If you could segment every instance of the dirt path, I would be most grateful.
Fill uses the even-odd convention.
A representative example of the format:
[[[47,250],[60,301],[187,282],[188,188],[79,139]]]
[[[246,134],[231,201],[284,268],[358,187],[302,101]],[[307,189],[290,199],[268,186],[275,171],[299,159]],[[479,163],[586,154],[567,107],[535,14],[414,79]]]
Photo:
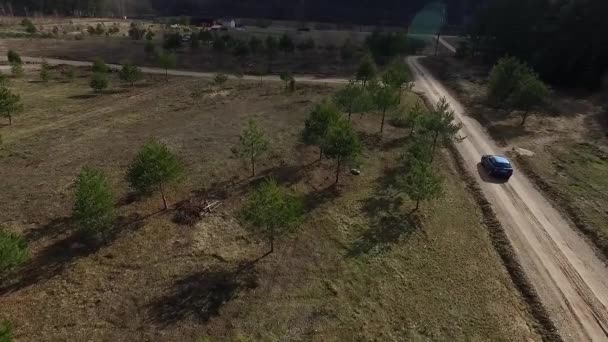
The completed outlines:
[[[466,115],[463,106],[449,94],[447,90],[420,64],[417,57],[409,57],[408,62],[416,78],[416,87],[425,93],[433,103],[442,97],[446,97],[455,111],[458,120],[465,124],[462,133],[468,138],[456,146],[472,172],[477,175],[479,184],[502,222],[525,271],[556,324],[563,339],[567,341],[608,341],[608,269],[584,239],[571,227],[566,219],[539,193],[528,179],[517,171],[510,181],[504,185],[484,181],[478,171],[478,164],[482,154],[499,154],[503,152],[491,139],[479,123]]]
[[[205,78],[212,78],[217,74],[206,72],[200,72],[177,70],[168,70],[157,68],[141,67],[142,73],[151,74],[165,75],[166,73],[171,76],[181,76]],[[322,83],[340,84],[347,83],[348,80],[341,78],[327,78],[304,75],[296,75],[295,78],[297,82],[306,83]],[[84,67],[91,66],[92,62],[47,58],[44,60],[50,65],[69,65],[79,67]],[[43,59],[34,57],[22,57],[23,62],[27,63],[36,64],[42,63]],[[271,75],[263,76],[263,81],[278,81],[283,82],[279,76]],[[260,76],[248,75],[244,75],[243,80],[260,80]],[[112,69],[117,70],[121,69],[121,65],[113,64],[107,64]],[[227,75],[229,79],[236,79],[236,77],[232,75]],[[0,61],[7,61],[6,57],[1,57]]]

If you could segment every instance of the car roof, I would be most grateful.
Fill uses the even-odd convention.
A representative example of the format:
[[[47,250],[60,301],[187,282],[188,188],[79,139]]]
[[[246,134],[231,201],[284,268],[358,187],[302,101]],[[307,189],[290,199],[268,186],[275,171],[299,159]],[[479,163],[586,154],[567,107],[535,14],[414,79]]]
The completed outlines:
[[[510,162],[506,157],[494,155],[495,156],[491,156],[491,157],[495,162],[503,164],[509,164],[510,166]]]

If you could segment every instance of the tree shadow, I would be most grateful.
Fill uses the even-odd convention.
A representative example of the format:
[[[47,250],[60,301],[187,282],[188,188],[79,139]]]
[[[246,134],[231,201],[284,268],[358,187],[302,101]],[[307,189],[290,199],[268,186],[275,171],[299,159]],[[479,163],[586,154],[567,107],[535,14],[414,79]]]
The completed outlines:
[[[381,149],[383,151],[388,151],[405,146],[406,143],[410,140],[410,136],[408,135],[406,136],[390,140],[383,143],[382,142]]]
[[[341,192],[340,191],[336,184],[333,184],[324,189],[312,191],[304,196],[304,205],[307,212],[311,212],[318,208],[322,205],[328,202],[332,201],[336,198],[340,197]]]
[[[409,213],[397,213],[391,212],[376,218],[374,224],[367,230],[362,233],[350,246],[347,251],[347,257],[356,257],[365,254],[377,255],[386,253],[390,251],[394,245],[408,238],[417,230],[420,225],[419,219],[413,212]]]
[[[92,93],[90,94],[84,94],[68,96],[69,99],[82,100],[86,100],[94,98],[96,98],[102,95],[103,94],[96,93]]]
[[[355,257],[367,254],[379,255],[390,251],[394,245],[408,238],[421,227],[421,222],[419,217],[415,211],[404,212],[402,207],[403,203],[403,199],[392,190],[398,180],[399,175],[403,172],[403,168],[388,168],[383,171],[383,176],[376,180],[376,188],[372,196],[363,200],[361,210],[369,219],[371,223],[369,228],[360,234],[350,246],[347,251],[346,257]]]
[[[234,270],[218,269],[212,269],[191,274],[175,282],[173,286],[173,291],[153,302],[150,306],[153,321],[164,326],[169,326],[177,323],[187,318],[196,318],[205,323],[211,318],[220,314],[220,309],[240,292],[244,290],[256,288],[258,284],[258,277],[254,267],[246,267]]]
[[[382,135],[378,133],[377,133],[358,132],[358,136],[363,146],[367,149],[374,150],[378,149],[382,141]]]
[[[40,232],[26,234],[27,241],[39,241],[43,236],[56,238],[62,235],[67,235],[58,239],[43,249],[21,269],[0,279],[0,296],[9,293],[28,287],[41,281],[52,279],[74,264],[78,259],[86,257],[99,251],[102,247],[111,245],[120,235],[136,231],[143,226],[143,220],[152,215],[142,217],[138,214],[134,214],[127,217],[119,217],[113,228],[102,237],[92,237],[85,235],[82,231],[74,229],[71,219],[64,218],[51,221],[49,225],[39,228]]]

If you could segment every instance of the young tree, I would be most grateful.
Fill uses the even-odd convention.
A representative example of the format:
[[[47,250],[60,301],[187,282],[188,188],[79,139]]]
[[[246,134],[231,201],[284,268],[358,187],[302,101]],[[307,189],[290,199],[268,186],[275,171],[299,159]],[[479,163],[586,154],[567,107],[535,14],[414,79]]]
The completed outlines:
[[[375,78],[377,73],[376,66],[371,56],[368,53],[362,60],[360,64],[356,73],[356,79],[362,82],[364,87],[367,85],[367,82]]]
[[[200,47],[200,42],[198,38],[198,36],[193,34],[191,37],[190,46],[191,49],[194,50],[198,50]]]
[[[368,92],[364,87],[359,85],[355,81],[350,81],[348,85],[337,92],[334,97],[334,102],[339,106],[341,110],[348,113],[349,122],[351,118],[352,113],[362,113],[372,109],[372,102]]]
[[[20,236],[14,233],[9,232],[0,226],[0,274],[4,274],[21,265],[28,259],[28,254],[26,241]]]
[[[156,51],[156,48],[153,42],[149,40],[145,43],[144,47],[144,51],[147,57],[153,56]]]
[[[382,112],[382,117],[380,133],[382,134],[383,132],[386,114],[386,112],[398,106],[399,102],[399,91],[392,86],[384,84],[379,84],[371,87],[373,102],[376,108]]]
[[[107,64],[101,58],[97,58],[93,61],[92,70],[95,73],[108,73],[110,69],[109,68]]]
[[[459,137],[458,133],[462,127],[462,123],[454,124],[455,117],[455,113],[450,107],[446,98],[442,98],[435,106],[428,116],[424,117],[421,124],[422,124],[423,129],[432,135],[431,163],[433,160],[437,145],[440,141],[445,144],[452,142],[460,142],[463,138]]]
[[[7,54],[7,57],[9,64],[22,64],[22,60],[20,56],[17,52],[13,50],[9,50]]]
[[[287,89],[291,81],[294,80],[293,75],[292,76],[291,72],[283,72],[280,74],[280,78],[284,83],[285,81],[285,89]]]
[[[84,167],[78,176],[75,182],[75,200],[73,208],[73,217],[79,228],[88,234],[93,235],[99,233],[103,233],[111,228],[115,217],[114,212],[114,195],[104,174],[100,171],[92,168]]]
[[[407,115],[405,119],[405,126],[410,127],[411,131],[410,132],[410,136],[413,136],[417,127],[419,126],[422,120],[427,114],[425,108],[419,103],[417,103],[411,107],[407,111]]]
[[[41,81],[45,83],[49,81],[51,76],[50,72],[51,73],[49,64],[44,60],[41,65],[40,72],[40,77]]]
[[[415,210],[419,210],[420,202],[431,200],[440,197],[442,193],[442,179],[433,171],[431,163],[423,160],[414,159],[407,162],[409,166],[406,175],[397,183],[401,191],[408,195],[408,197],[416,202]]]
[[[398,101],[401,102],[401,98],[403,90],[408,90],[412,88],[411,80],[411,76],[407,66],[403,63],[395,59],[390,65],[383,75],[382,78],[384,84],[392,86],[394,88],[399,90],[399,96]]]
[[[279,49],[284,52],[286,53],[290,53],[294,52],[295,48],[295,45],[292,39],[289,35],[285,34],[283,34],[280,39],[279,42]]]
[[[164,186],[169,184],[177,182],[181,180],[184,174],[183,166],[176,156],[172,153],[166,145],[155,140],[151,140],[142,147],[130,165],[127,174],[127,179],[132,188],[141,193],[150,193],[154,188],[158,187],[162,197],[164,209],[168,209]]]
[[[165,74],[166,78],[167,83],[168,81],[168,70],[175,67],[177,62],[176,55],[170,51],[164,50],[159,53],[158,57],[158,61],[162,68],[164,68],[166,72]]]
[[[305,127],[302,134],[303,141],[307,144],[311,145],[315,145],[319,147],[319,160],[322,159],[325,139],[331,126],[340,119],[340,115],[339,111],[333,103],[329,102],[323,102],[316,105],[313,111],[309,115],[305,122]]]
[[[73,80],[76,76],[76,68],[73,66],[67,66],[63,69],[62,74],[65,78],[69,80]]]
[[[536,74],[530,74],[523,77],[519,83],[516,90],[512,94],[510,100],[513,106],[521,111],[522,119],[521,126],[525,125],[528,115],[533,108],[543,103],[545,99],[549,94],[549,90]]]
[[[12,119],[13,115],[22,111],[23,111],[23,105],[20,96],[11,92],[8,88],[4,87],[0,87],[0,113],[5,117],[9,118],[9,125],[12,125]]]
[[[336,160],[337,163],[335,183],[338,184],[342,163],[347,160],[355,158],[361,152],[361,145],[357,136],[350,123],[344,119],[339,119],[330,126],[323,142],[323,152],[328,158]]]
[[[273,61],[277,53],[278,49],[278,42],[276,38],[272,36],[268,36],[265,41],[265,49],[268,60],[268,68],[270,71],[272,61]]]
[[[260,50],[260,48],[262,45],[263,44],[261,40],[255,36],[252,36],[249,40],[248,44],[249,46],[250,51],[255,54],[256,53]]]
[[[356,50],[356,48],[351,39],[349,37],[344,43],[341,47],[340,52],[341,57],[343,61],[348,61],[352,60],[355,54]]]
[[[204,30],[200,30],[199,33],[198,39],[203,42],[206,43],[212,42],[213,40],[213,36],[210,31]]]
[[[220,87],[224,87],[223,86],[228,80],[228,76],[222,73],[217,73],[214,77],[214,83]]]
[[[242,83],[243,77],[244,79],[244,74],[242,69],[238,68],[233,72],[234,77],[237,79],[238,79],[238,86],[240,87]]]
[[[269,146],[269,142],[261,129],[259,129],[255,121],[251,119],[248,122],[247,128],[245,128],[239,138],[239,144],[237,148],[237,151],[240,157],[246,160],[249,160],[251,164],[252,176],[253,178],[255,175],[255,166],[256,160],[268,150]]]
[[[90,82],[90,86],[94,91],[95,92],[100,94],[106,89],[109,87],[109,81],[107,75],[108,74],[96,72],[93,75]]]
[[[287,236],[291,233],[300,225],[304,210],[303,201],[297,196],[280,187],[275,180],[271,179],[265,181],[249,194],[247,202],[242,210],[241,215],[242,220],[247,228],[254,233],[266,239],[270,242],[270,250],[266,255],[273,253],[275,240],[283,238]]]
[[[127,83],[131,84],[132,88],[134,86],[135,82],[136,82],[142,79],[143,75],[141,69],[137,66],[131,63],[125,63],[122,67],[120,73],[119,71],[119,76],[121,80]]]
[[[149,30],[148,29],[145,35],[145,39],[148,41],[152,41],[155,35],[155,33],[153,31]]]
[[[18,78],[22,77],[24,74],[24,69],[22,64],[20,63],[12,63],[11,66],[11,70],[13,77]]]

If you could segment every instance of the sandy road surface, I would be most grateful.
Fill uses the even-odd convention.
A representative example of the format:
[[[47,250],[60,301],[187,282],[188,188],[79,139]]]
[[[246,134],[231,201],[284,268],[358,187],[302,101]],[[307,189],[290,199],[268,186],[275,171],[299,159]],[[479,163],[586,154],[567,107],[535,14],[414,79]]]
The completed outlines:
[[[464,109],[430,73],[419,62],[419,57],[409,57],[408,63],[416,77],[416,86],[434,102],[445,96],[455,111],[458,120],[465,124],[462,133],[468,138],[457,146],[472,173],[476,175],[483,191],[492,205],[504,227],[527,274],[559,330],[560,335],[567,341],[608,341],[608,269],[584,239],[570,226],[568,222],[535,188],[525,176],[516,172],[509,182],[505,184],[486,182],[479,176],[478,165],[482,154],[499,154],[503,152],[492,141],[478,122],[465,115]]]

